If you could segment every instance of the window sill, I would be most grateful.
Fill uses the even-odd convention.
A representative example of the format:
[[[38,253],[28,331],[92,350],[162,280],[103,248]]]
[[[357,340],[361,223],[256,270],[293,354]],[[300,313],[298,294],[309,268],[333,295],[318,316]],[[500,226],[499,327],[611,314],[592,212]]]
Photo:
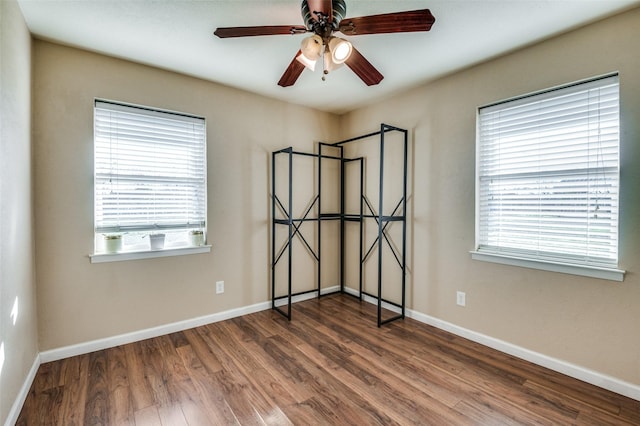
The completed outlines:
[[[470,251],[473,260],[477,260],[508,265],[555,272],[584,276],[622,282],[626,271],[612,268],[597,267],[585,266],[563,263],[529,259],[476,251]]]
[[[176,256],[206,253],[211,251],[211,245],[203,245],[205,246],[192,247],[166,248],[168,249],[128,252],[110,254],[95,254],[89,255],[90,261],[92,263],[100,263],[133,260]]]

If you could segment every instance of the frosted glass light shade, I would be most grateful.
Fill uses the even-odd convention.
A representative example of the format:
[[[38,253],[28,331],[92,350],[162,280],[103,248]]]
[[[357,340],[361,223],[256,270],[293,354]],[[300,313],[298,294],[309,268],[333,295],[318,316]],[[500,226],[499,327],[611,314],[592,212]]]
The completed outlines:
[[[306,67],[312,71],[314,71],[317,60],[321,57],[322,53],[323,45],[323,41],[321,37],[317,35],[313,35],[302,40],[301,45],[301,50],[302,54],[295,58]]]
[[[322,38],[317,35],[313,35],[302,40],[301,45],[301,50],[304,56],[308,59],[312,61],[317,61],[320,57],[322,52],[323,42]]]
[[[345,62],[350,56],[352,51],[352,47],[351,43],[346,40],[336,37],[332,37],[329,42],[329,49],[331,53],[331,57],[333,62],[337,64],[341,64]]]
[[[297,61],[301,63],[308,69],[314,72],[317,61],[318,60],[311,60],[308,58],[302,53],[302,54],[298,55],[296,59]]]

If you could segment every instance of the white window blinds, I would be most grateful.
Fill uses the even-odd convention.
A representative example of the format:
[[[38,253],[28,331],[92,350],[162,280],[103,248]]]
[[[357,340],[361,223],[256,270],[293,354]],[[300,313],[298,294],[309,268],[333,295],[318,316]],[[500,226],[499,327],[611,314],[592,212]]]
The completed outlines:
[[[619,135],[619,84],[617,74],[485,107],[479,109],[478,128],[478,149],[477,252],[513,256],[528,259],[610,268],[617,267],[618,251]]]
[[[95,186],[95,227],[97,233],[203,228],[206,220],[206,164],[205,123],[203,118],[101,101],[96,101],[94,111]]]

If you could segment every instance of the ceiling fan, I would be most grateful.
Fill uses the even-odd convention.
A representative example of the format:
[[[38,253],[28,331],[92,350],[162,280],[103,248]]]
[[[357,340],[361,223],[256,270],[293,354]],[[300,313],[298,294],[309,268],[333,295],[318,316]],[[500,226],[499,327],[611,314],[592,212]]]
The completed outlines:
[[[346,11],[345,0],[302,0],[301,10],[305,25],[250,26],[217,28],[213,34],[221,38],[273,35],[290,35],[308,33],[314,33],[302,41],[300,50],[296,54],[277,84],[283,87],[293,86],[305,67],[314,70],[317,61],[322,58],[324,63],[323,76],[344,63],[368,86],[379,84],[384,77],[349,41],[334,36],[334,31],[349,36],[388,33],[429,31],[436,20],[428,9],[373,15],[353,18],[344,18]]]

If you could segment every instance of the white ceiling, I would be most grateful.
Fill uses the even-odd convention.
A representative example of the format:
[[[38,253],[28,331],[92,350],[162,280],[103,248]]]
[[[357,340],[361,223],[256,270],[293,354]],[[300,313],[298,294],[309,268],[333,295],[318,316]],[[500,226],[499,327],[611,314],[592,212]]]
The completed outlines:
[[[297,51],[304,35],[293,35],[219,39],[212,34],[216,27],[259,25],[303,25],[299,0],[18,0],[30,31],[37,37],[202,78],[286,101],[336,113],[343,113],[398,91],[406,90],[443,75],[639,5],[640,0],[413,0],[373,1],[347,0],[347,17],[429,8],[437,20],[429,32],[346,37],[386,78],[377,86],[368,87],[345,66],[335,71],[321,82],[322,70],[304,71],[294,86],[282,89],[277,82]]]

